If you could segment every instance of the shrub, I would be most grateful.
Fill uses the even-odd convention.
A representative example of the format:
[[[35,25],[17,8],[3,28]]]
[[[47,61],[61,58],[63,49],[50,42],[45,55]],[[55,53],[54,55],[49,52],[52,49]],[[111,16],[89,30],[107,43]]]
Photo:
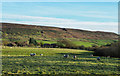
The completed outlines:
[[[57,44],[55,44],[59,47],[63,47],[61,48],[65,47],[63,48],[69,48],[73,49],[78,48],[78,46],[70,41],[71,40],[64,39],[62,40],[57,41]]]
[[[80,47],[79,45],[79,49],[85,50],[85,48],[82,44]]]
[[[64,48],[65,46],[64,42],[63,44],[62,41],[57,41],[56,45],[60,48]]]
[[[8,43],[7,46],[13,47],[11,46],[16,46],[16,44],[14,43]]]
[[[26,42],[18,41],[17,41],[14,43],[18,46],[22,46],[21,47],[28,45]]]
[[[29,44],[37,45],[37,43],[35,39],[31,38],[29,40]]]
[[[5,40],[3,40],[2,43],[5,47],[6,46],[11,43],[9,42],[11,41]]]
[[[94,53],[94,55],[101,56],[109,56],[116,57],[120,57],[120,49],[119,51],[120,47],[120,42],[116,42],[116,43],[111,44],[111,46],[107,47],[97,48]]]

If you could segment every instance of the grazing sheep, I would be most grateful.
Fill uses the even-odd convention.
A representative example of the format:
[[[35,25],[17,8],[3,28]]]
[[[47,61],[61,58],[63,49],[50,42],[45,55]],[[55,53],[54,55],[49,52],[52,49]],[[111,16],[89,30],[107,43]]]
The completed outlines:
[[[33,53],[30,53],[30,56],[35,56],[37,54]]]
[[[97,57],[97,60],[100,60],[100,57]]]
[[[93,54],[89,55],[92,56],[93,56]]]
[[[73,58],[76,59],[76,57],[78,56],[74,55]]]
[[[68,55],[64,55],[64,58],[68,58],[70,56]]]
[[[110,58],[110,56],[107,56],[107,58]]]
[[[40,56],[43,56],[43,54],[40,54]]]

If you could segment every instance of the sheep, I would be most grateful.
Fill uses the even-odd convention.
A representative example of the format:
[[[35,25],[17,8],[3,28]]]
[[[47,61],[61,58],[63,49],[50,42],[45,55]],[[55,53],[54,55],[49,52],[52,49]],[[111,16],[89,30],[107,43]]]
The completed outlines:
[[[107,56],[107,58],[110,58],[110,56]]]
[[[30,56],[35,56],[37,54],[33,53],[30,53]]]
[[[63,56],[66,58],[66,55]]]
[[[34,53],[30,53],[30,56],[34,55],[32,54]]]
[[[89,55],[92,56],[93,56],[93,54]]]
[[[64,55],[64,58],[68,58],[70,56],[68,55]]]
[[[97,57],[97,60],[100,60],[100,57]]]
[[[78,56],[74,55],[73,58],[76,59],[76,57]]]
[[[43,54],[40,54],[40,56],[43,56]]]

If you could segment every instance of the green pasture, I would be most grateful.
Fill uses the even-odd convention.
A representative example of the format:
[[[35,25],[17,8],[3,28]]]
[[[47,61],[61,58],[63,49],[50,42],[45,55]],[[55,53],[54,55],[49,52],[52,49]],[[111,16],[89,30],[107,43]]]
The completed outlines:
[[[2,71],[3,75],[6,74],[57,74],[55,75],[64,74],[79,74],[84,75],[88,74],[93,75],[98,74],[103,75],[103,74],[107,75],[116,74],[120,74],[120,59],[118,58],[111,58],[101,57],[101,61],[96,60],[96,57],[98,56],[89,56],[93,53],[92,51],[80,50],[71,49],[53,48],[37,48],[19,47],[15,47],[9,48],[11,47],[3,47],[2,52]],[[69,58],[64,58],[63,56],[64,54],[68,54],[70,55]],[[29,56],[30,53],[36,53],[37,55],[35,56]],[[75,55],[78,57],[75,59],[73,59],[73,55]],[[43,56],[41,56],[38,54],[43,54]]]
[[[37,40],[38,43],[46,44],[50,44],[57,43],[56,41],[49,41]]]
[[[116,41],[117,40],[102,40],[88,39],[79,39],[81,40],[70,39],[70,41],[78,46],[92,47],[92,45],[95,45],[100,46],[110,44]],[[49,41],[51,40],[45,41],[41,40],[37,40],[38,43],[46,44],[50,44],[57,43],[57,41]],[[69,40],[69,39],[68,38],[68,40]]]
[[[77,41],[71,41],[78,46],[82,46],[89,47],[93,47],[91,46],[95,43],[89,42]]]
[[[27,56],[31,54],[29,53],[36,53],[39,57],[39,54],[44,54],[45,56],[58,55],[60,54],[58,53],[70,53],[79,54],[85,52],[90,52],[91,54],[92,51],[79,50],[69,49],[55,48],[38,48],[24,47],[6,47],[2,49],[2,55],[27,55]]]
[[[118,40],[100,40],[90,39],[87,41],[91,41],[90,42],[100,46],[103,45],[110,44],[116,42]]]
[[[101,40],[89,39],[84,39],[83,41],[83,39],[79,41],[71,41],[74,43],[79,46],[84,45],[82,46],[88,47],[92,47],[92,45],[95,45],[100,46],[110,44],[115,42],[116,41],[118,40]]]

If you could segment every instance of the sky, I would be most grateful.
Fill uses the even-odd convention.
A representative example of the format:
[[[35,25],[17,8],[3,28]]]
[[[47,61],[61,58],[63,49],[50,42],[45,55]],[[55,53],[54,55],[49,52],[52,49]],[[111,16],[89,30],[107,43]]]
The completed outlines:
[[[1,0],[1,2],[119,2],[119,0]]]
[[[84,30],[99,31],[113,32],[118,33],[118,3],[116,2],[3,2],[2,5],[2,22],[17,23],[28,24],[35,25],[50,26],[54,27],[69,28],[80,29]]]

